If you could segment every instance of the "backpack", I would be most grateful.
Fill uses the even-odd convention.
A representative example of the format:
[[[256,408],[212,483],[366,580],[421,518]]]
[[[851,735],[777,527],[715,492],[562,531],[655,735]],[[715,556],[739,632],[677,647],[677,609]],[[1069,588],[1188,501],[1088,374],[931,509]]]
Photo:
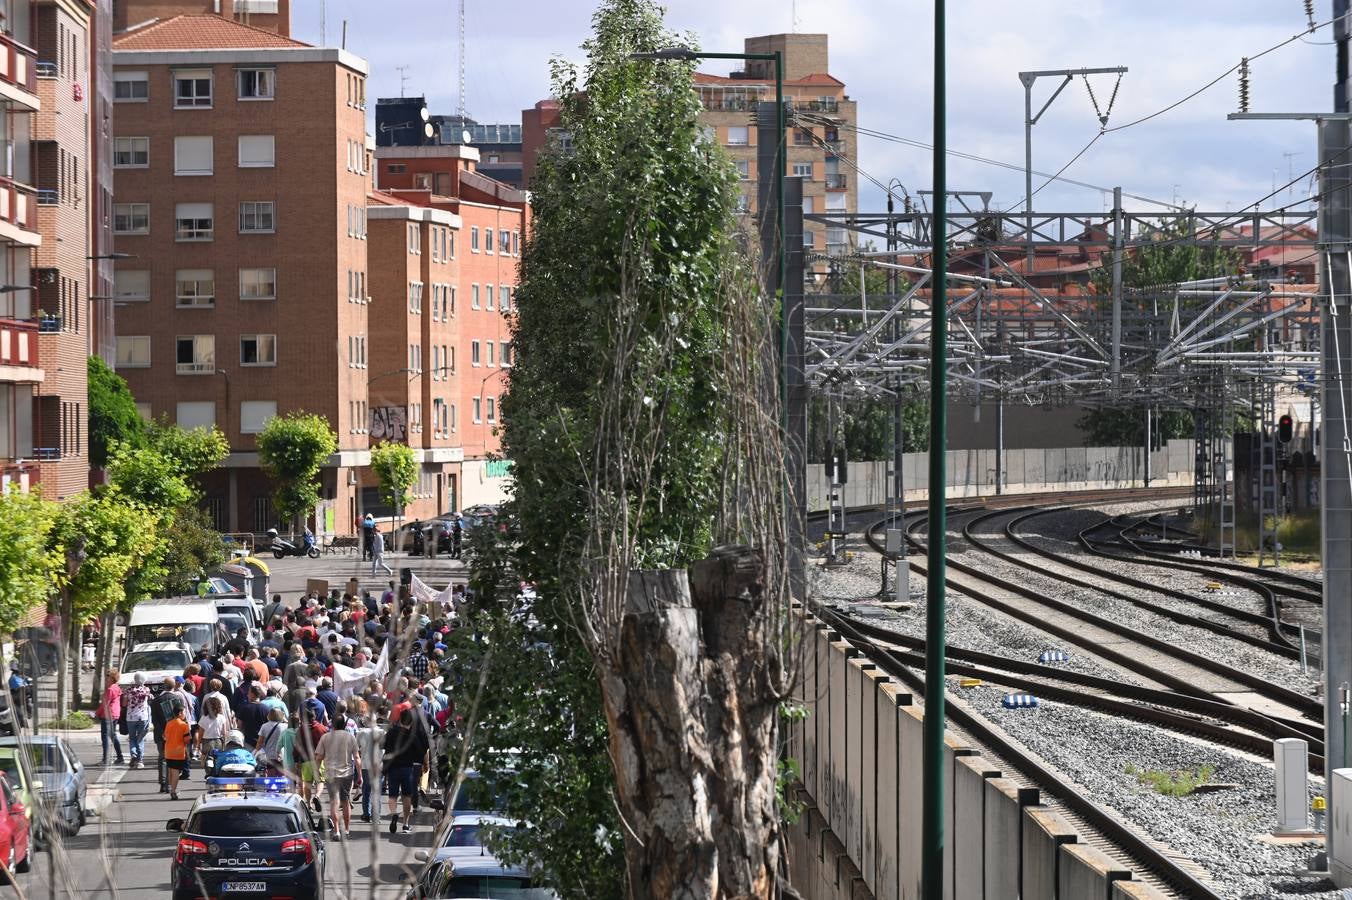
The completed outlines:
[[[153,699],[157,710],[165,723],[175,717],[178,710],[183,707],[182,698],[175,692],[166,690]]]

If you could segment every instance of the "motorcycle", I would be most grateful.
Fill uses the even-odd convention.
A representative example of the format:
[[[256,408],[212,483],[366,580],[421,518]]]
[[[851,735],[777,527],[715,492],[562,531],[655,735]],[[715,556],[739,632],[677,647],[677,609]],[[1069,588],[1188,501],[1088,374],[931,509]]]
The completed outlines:
[[[312,559],[318,558],[320,554],[315,538],[308,528],[304,532],[303,541],[298,544],[284,539],[279,536],[277,529],[268,529],[267,535],[269,536],[271,549],[276,559],[281,559],[287,556],[306,556]]]
[[[18,729],[36,720],[36,696],[32,679],[19,675],[16,670],[10,677],[8,694],[4,698],[4,706],[0,708],[0,734],[9,735],[18,734]]]

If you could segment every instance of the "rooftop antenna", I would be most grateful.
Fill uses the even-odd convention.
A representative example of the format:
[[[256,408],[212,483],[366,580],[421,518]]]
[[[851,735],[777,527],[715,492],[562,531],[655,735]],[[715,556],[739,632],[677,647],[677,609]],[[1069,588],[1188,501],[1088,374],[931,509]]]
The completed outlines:
[[[795,33],[799,30],[798,6],[797,0],[792,0],[792,10],[791,31]]]
[[[408,79],[406,73],[409,67],[405,65],[393,67],[399,72],[400,84],[400,95],[402,99],[405,95],[405,84]]]
[[[326,12],[327,0],[320,0],[320,47],[327,46],[326,35]]]
[[[459,76],[458,114],[460,125],[464,127],[466,111],[466,89],[465,38],[466,34],[465,17],[465,0],[459,0],[459,29],[458,34]]]

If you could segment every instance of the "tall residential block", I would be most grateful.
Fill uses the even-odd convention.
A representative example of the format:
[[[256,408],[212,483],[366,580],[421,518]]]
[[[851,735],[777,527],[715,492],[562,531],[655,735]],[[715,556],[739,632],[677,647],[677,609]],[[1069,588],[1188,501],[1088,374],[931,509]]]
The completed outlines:
[[[87,364],[92,339],[89,276],[91,250],[90,164],[94,143],[89,105],[91,34],[95,5],[85,0],[11,0],[0,5],[0,98],[5,114],[0,117],[0,138],[7,150],[0,162],[0,363],[0,478],[7,482],[40,487],[48,498],[64,500],[88,487]]]
[[[338,436],[339,449],[323,469],[323,499],[313,518],[319,531],[349,534],[360,513],[360,470],[369,464],[368,376],[404,363],[372,356],[368,328],[370,294],[367,271],[365,94],[366,62],[345,50],[311,46],[267,30],[213,15],[181,15],[118,34],[113,42],[115,200],[112,215],[118,250],[133,256],[116,262],[117,365],[147,417],[164,418],[187,427],[213,425],[225,431],[232,451],[225,467],[204,482],[208,507],[222,530],[260,532],[279,523],[271,502],[272,487],[259,468],[256,436],[274,415],[303,411],[325,416]]]
[[[290,36],[292,0],[116,0],[114,7],[113,29],[118,32],[183,15],[213,14],[232,19],[237,22],[275,32],[283,36]]]

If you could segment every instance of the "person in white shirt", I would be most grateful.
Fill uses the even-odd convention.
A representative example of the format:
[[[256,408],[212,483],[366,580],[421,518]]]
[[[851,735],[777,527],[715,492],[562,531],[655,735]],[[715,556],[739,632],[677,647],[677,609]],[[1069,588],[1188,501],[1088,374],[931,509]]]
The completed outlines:
[[[323,763],[323,771],[328,791],[330,815],[333,828],[340,840],[344,840],[350,830],[352,784],[356,770],[361,767],[361,755],[356,735],[347,730],[347,722],[345,716],[337,716],[333,723],[333,728],[322,736],[315,750],[315,761]]]
[[[231,730],[228,705],[223,700],[222,695],[216,694],[204,697],[202,705],[202,715],[199,721],[199,728],[197,736],[197,750],[206,758],[224,747],[224,738]]]

